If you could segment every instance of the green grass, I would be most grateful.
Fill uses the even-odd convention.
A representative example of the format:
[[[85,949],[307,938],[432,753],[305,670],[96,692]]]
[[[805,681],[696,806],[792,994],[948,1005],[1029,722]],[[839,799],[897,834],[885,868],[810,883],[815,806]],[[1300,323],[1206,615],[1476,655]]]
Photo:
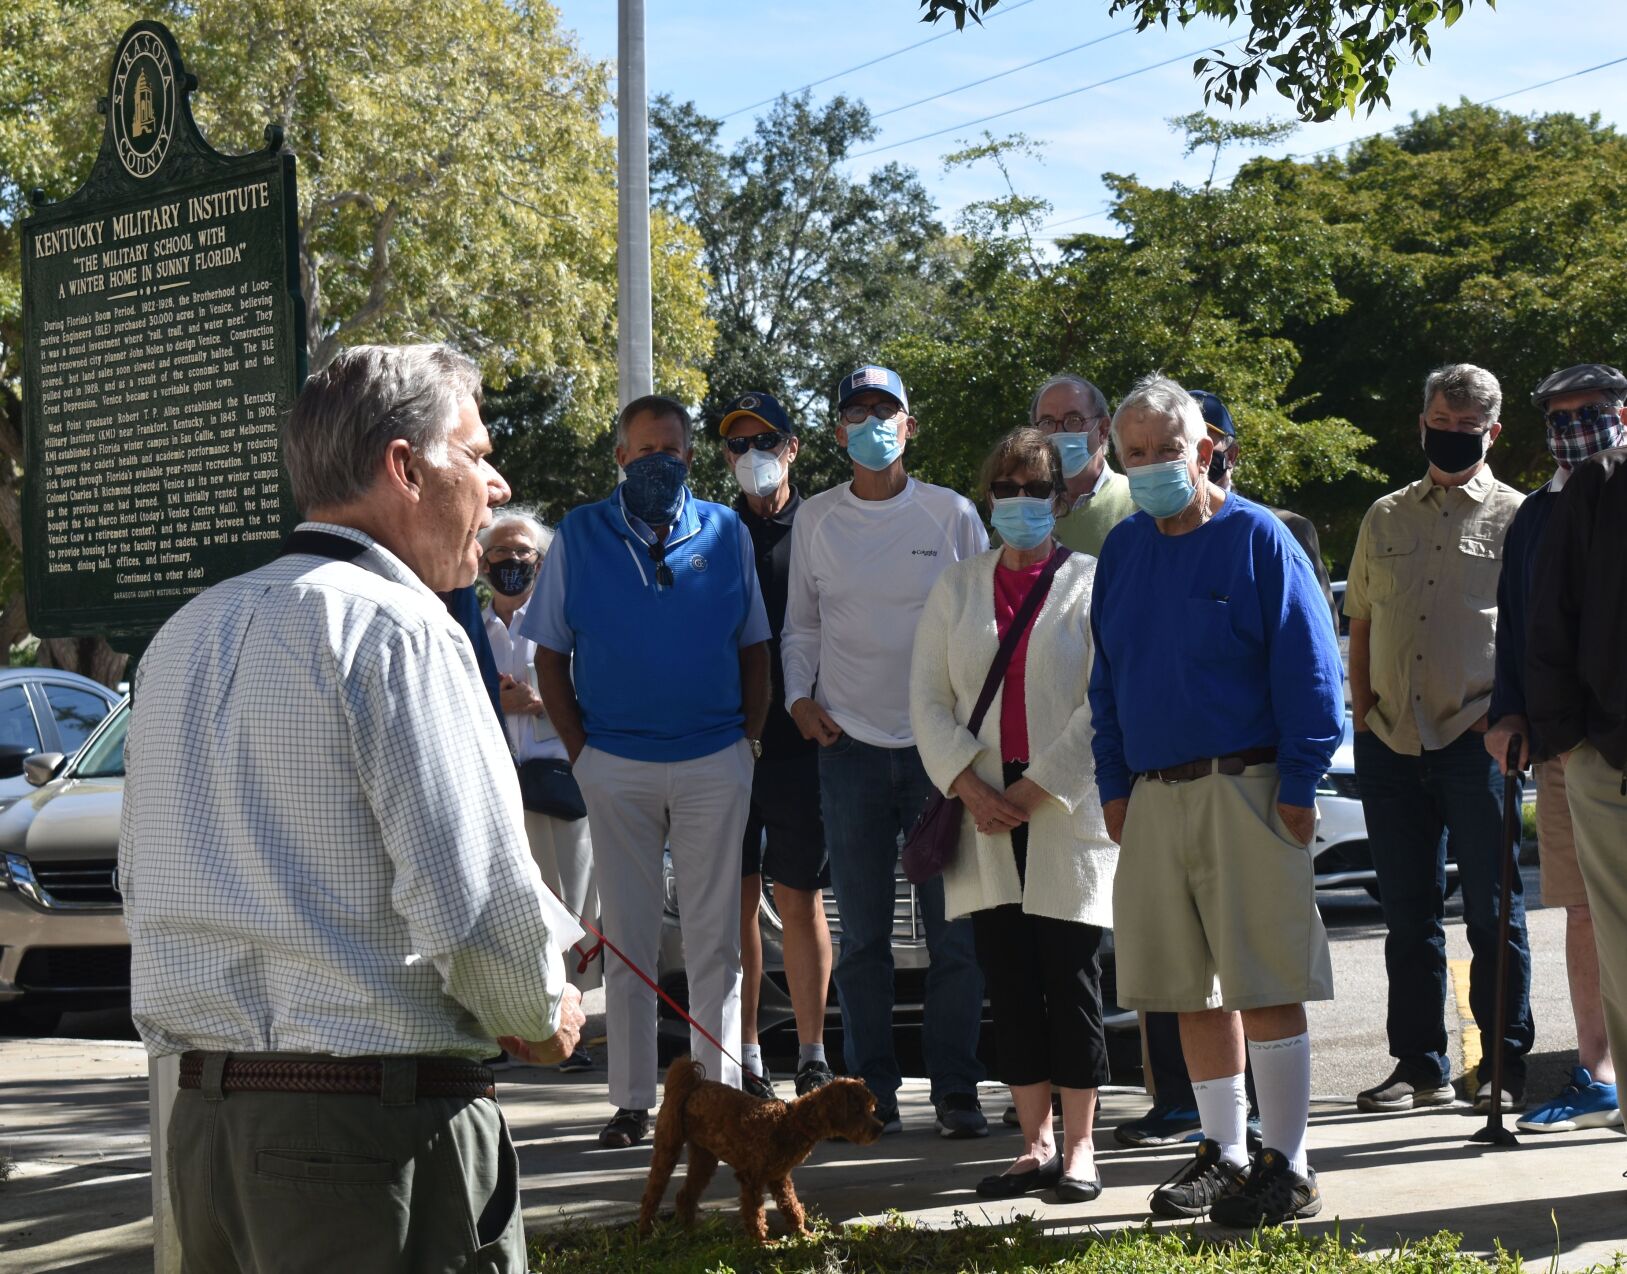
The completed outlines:
[[[1547,1268],[1547,1261],[1529,1266],[1505,1252],[1490,1260],[1460,1252],[1460,1236],[1446,1233],[1379,1255],[1362,1255],[1360,1235],[1304,1237],[1294,1231],[1272,1230],[1220,1245],[1187,1231],[1124,1229],[1105,1235],[1048,1235],[1038,1222],[1025,1218],[1009,1225],[982,1225],[961,1213],[949,1229],[925,1229],[895,1214],[883,1222],[835,1228],[816,1221],[813,1239],[781,1241],[760,1249],[746,1242],[732,1214],[711,1216],[687,1234],[668,1221],[643,1241],[632,1226],[597,1228],[583,1223],[533,1238],[530,1261],[536,1274],[625,1274],[648,1270],[671,1274],[1148,1274],[1175,1270],[1199,1274],[1473,1274]],[[1621,1256],[1596,1271],[1627,1271]]]

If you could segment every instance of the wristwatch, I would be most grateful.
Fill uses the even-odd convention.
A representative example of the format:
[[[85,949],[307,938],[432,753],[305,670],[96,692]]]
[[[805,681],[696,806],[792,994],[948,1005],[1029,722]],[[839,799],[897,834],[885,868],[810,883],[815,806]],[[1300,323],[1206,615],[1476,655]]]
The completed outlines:
[[[762,741],[758,738],[748,738],[747,740],[750,745],[753,756],[755,760],[760,760],[762,756]]]

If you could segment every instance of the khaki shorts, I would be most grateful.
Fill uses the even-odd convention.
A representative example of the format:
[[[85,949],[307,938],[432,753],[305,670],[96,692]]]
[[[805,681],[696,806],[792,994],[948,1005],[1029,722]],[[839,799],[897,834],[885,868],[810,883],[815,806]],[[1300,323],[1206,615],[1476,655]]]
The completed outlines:
[[[1541,894],[1543,904],[1550,907],[1587,905],[1588,897],[1578,864],[1572,821],[1567,799],[1563,764],[1557,759],[1539,762],[1535,767],[1537,783],[1537,827],[1539,847]]]
[[[1325,932],[1315,905],[1312,854],[1289,834],[1276,813],[1278,778],[1274,763],[1249,767],[1239,776],[1216,774],[1178,785],[1139,779],[1130,798],[1114,891],[1118,999],[1123,1006],[1146,1011],[1194,1012],[1212,1008],[1249,1009],[1333,999],[1331,962]]]

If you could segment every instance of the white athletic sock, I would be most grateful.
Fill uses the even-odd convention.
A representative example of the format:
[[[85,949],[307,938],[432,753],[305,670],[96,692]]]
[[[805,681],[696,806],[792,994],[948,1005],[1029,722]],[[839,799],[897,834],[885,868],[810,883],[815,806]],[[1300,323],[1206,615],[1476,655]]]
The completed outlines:
[[[1246,1140],[1247,1100],[1244,1074],[1193,1082],[1192,1087],[1196,1098],[1203,1134],[1221,1147],[1221,1160],[1235,1167],[1242,1167],[1248,1163]]]
[[[1308,1032],[1274,1041],[1249,1041],[1248,1046],[1256,1080],[1264,1146],[1281,1152],[1296,1175],[1305,1176],[1307,1171],[1306,1141],[1311,1081],[1311,1058]]]
[[[760,1077],[764,1075],[762,1054],[760,1044],[742,1044],[741,1049],[744,1069]]]
[[[805,1043],[799,1045],[799,1067],[811,1061],[816,1061],[822,1064],[828,1064],[824,1044],[820,1042],[811,1044]]]

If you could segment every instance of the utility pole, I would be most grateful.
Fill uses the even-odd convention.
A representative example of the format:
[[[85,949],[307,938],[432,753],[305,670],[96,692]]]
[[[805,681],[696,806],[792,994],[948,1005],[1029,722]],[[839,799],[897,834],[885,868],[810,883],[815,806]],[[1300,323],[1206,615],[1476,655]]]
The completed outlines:
[[[619,406],[653,391],[653,350],[650,266],[650,238],[648,150],[648,119],[645,62],[645,0],[618,0],[618,348]]]

